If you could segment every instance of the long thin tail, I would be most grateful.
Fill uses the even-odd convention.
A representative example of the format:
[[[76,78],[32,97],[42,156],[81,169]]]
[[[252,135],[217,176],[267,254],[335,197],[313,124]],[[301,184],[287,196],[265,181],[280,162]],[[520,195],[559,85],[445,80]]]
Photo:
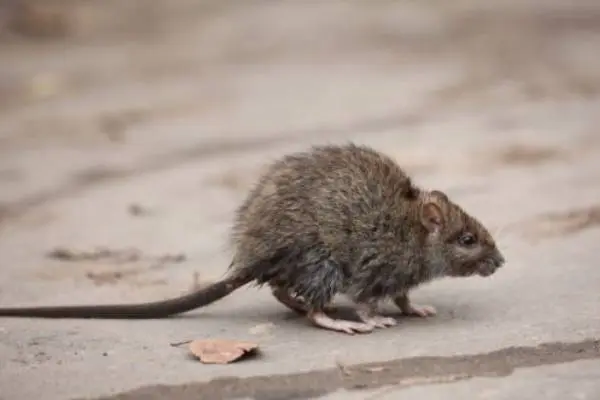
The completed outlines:
[[[161,301],[133,304],[82,305],[66,306],[59,306],[0,308],[0,317],[19,317],[52,318],[95,319],[155,319],[168,317],[208,305],[226,296],[252,280],[249,276],[234,275],[200,290],[178,297]]]

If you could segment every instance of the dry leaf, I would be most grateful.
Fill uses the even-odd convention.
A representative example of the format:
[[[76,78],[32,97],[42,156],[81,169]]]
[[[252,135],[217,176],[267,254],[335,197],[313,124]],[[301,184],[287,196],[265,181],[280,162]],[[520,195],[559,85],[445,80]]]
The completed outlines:
[[[191,353],[198,358],[202,363],[209,364],[227,364],[238,360],[244,356],[255,353],[258,348],[258,344],[250,342],[222,339],[205,339],[201,340],[195,340],[190,343],[189,348]]]

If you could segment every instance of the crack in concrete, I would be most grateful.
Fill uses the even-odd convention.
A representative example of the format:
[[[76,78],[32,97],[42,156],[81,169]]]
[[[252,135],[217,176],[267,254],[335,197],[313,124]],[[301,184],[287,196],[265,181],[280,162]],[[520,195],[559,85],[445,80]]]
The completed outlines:
[[[152,385],[115,395],[97,398],[96,400],[181,399],[231,399],[252,398],[256,400],[295,399],[317,398],[340,389],[352,390],[371,389],[392,385],[407,387],[417,385],[444,383],[484,376],[501,377],[511,375],[516,368],[528,368],[583,360],[600,358],[600,339],[588,339],[580,342],[570,343],[556,342],[527,347],[511,347],[481,354],[453,356],[429,356],[400,359],[383,362],[369,363],[327,369],[290,374],[248,377],[222,377],[210,381],[178,385]]]

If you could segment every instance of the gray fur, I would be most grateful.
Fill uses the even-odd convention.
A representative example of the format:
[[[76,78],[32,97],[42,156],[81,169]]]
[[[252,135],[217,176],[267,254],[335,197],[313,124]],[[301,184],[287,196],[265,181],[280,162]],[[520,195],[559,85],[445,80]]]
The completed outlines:
[[[428,193],[414,186],[405,172],[390,158],[368,147],[350,144],[343,146],[329,146],[315,147],[310,151],[287,156],[273,164],[262,177],[238,212],[233,231],[233,241],[236,250],[233,267],[256,277],[258,283],[269,283],[300,295],[311,308],[320,309],[335,293],[343,293],[362,303],[395,296],[425,282],[447,275],[467,275],[474,271],[464,271],[450,263],[452,246],[442,242],[465,227],[478,234],[479,242],[486,245],[479,257],[500,257],[489,234],[481,224],[456,206],[441,192]],[[420,205],[431,196],[436,197],[445,209],[447,225],[436,241],[421,223]]]

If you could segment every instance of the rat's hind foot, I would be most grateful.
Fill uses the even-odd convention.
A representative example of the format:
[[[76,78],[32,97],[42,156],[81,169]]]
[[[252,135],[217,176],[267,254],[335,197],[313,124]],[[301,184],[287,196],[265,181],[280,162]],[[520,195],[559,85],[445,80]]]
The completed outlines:
[[[413,316],[423,317],[427,317],[436,315],[436,310],[434,307],[426,305],[416,305],[411,303],[407,295],[403,295],[394,299],[395,304],[399,307],[403,314]]]
[[[321,311],[312,311],[307,314],[309,320],[318,327],[326,329],[349,334],[362,333],[370,333],[375,328],[371,325],[363,322],[359,322],[337,319],[333,319]]]
[[[377,314],[377,309],[376,304],[360,304],[358,307],[356,312],[361,321],[375,328],[385,328],[397,325],[397,321],[393,318],[384,316]]]

